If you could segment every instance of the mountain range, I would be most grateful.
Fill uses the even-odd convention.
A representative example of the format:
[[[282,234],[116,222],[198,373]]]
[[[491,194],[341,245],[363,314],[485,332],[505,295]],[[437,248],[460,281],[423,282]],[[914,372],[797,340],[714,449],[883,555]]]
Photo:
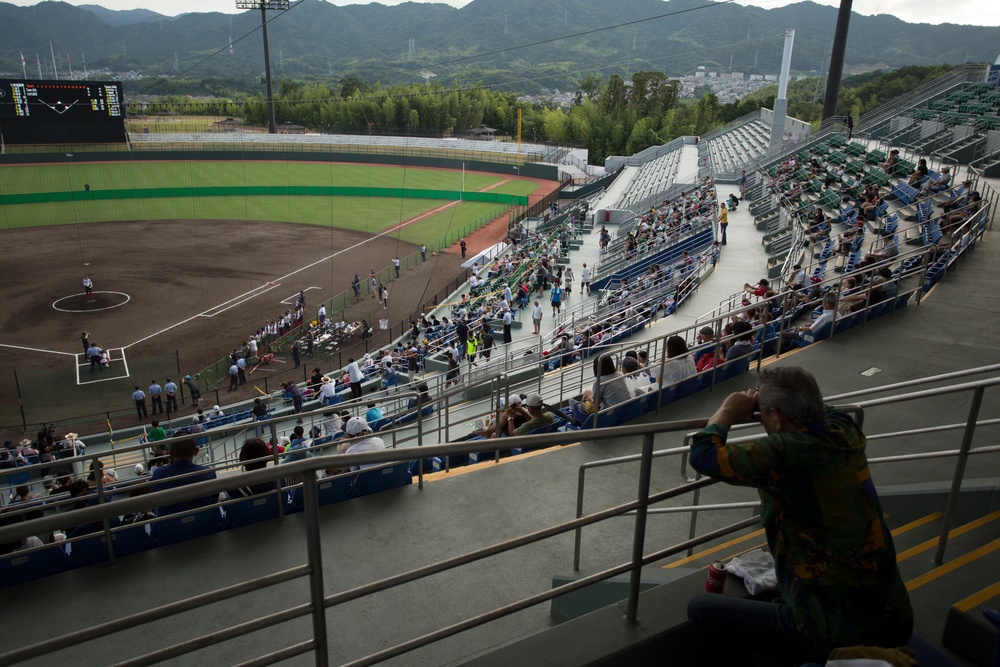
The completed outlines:
[[[727,2],[714,3],[695,0],[474,0],[463,7],[409,2],[393,6],[376,4],[337,6],[321,0],[300,0],[284,12],[268,11],[272,65],[277,79],[334,79],[355,77],[369,84],[420,83],[430,71],[444,84],[481,82],[520,92],[537,92],[540,88],[573,90],[578,80],[587,74],[628,76],[636,70],[658,70],[677,77],[702,66],[751,73],[777,74],[785,30],[796,30],[792,71],[811,75],[826,67],[838,9],[807,1],[769,10]],[[173,76],[196,80],[223,78],[257,86],[264,68],[259,10],[239,14],[189,13],[170,18],[145,9],[114,11],[96,5],[76,6],[52,0],[26,7],[0,2],[0,76],[21,77],[22,53],[28,78],[53,76],[50,41],[61,78],[66,78],[71,61],[78,75],[85,63],[88,70],[145,77]],[[1000,44],[1000,27],[911,24],[889,15],[867,16],[853,14],[845,62],[846,71],[971,61],[994,61]],[[131,82],[131,92],[142,92],[142,83]]]

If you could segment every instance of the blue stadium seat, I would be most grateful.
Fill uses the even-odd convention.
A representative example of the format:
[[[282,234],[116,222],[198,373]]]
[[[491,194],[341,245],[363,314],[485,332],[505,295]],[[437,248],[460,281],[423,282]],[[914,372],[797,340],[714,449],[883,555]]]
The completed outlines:
[[[208,535],[218,531],[223,525],[224,516],[218,507],[211,507],[194,512],[175,515],[153,522],[152,537],[156,546],[163,546]]]
[[[5,587],[29,581],[64,571],[68,565],[67,558],[62,545],[57,543],[26,551],[8,554],[0,558],[0,587]],[[14,603],[13,599],[7,602]]]
[[[65,544],[65,548],[71,567],[82,567],[108,561],[107,540],[105,533],[97,533]],[[116,557],[128,556],[145,550],[151,546],[151,524],[122,526],[111,531],[112,544]]]
[[[259,522],[278,518],[278,502],[279,494],[274,493],[253,496],[227,505],[222,508],[225,514],[225,527],[234,528],[248,525]]]
[[[348,476],[320,480],[317,485],[317,489],[318,501],[320,506],[331,504],[347,500],[351,497],[352,478]]]
[[[359,472],[354,479],[351,491],[351,497],[360,497],[408,485],[412,482],[411,463],[400,462],[388,467]]]

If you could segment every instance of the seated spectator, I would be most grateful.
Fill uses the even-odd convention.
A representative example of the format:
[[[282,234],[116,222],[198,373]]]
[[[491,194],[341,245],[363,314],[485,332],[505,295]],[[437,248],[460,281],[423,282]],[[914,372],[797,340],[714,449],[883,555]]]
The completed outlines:
[[[950,167],[942,167],[939,177],[928,179],[923,185],[922,192],[932,194],[942,192],[950,187],[951,179]]]
[[[367,411],[365,415],[365,420],[370,424],[374,423],[383,418],[382,410],[374,403],[370,403],[366,405]]]
[[[730,394],[691,443],[690,462],[699,473],[727,483],[757,488],[761,499],[761,517],[777,573],[778,600],[750,600],[722,595],[701,594],[691,599],[688,608],[689,627],[699,647],[699,657],[705,665],[801,665],[808,662],[823,663],[833,648],[843,646],[904,646],[913,630],[913,611],[898,568],[892,539],[867,465],[864,434],[850,416],[826,406],[814,377],[799,367],[766,368],[761,374],[759,388]],[[733,425],[755,419],[761,422],[768,435],[739,445],[726,441]],[[725,628],[725,641],[720,641],[720,628]]]
[[[333,379],[325,375],[323,375],[318,386],[317,399],[325,405],[329,405],[335,402],[336,396],[336,385]]]
[[[666,342],[666,351],[669,359],[663,366],[662,386],[666,387],[676,384],[697,373],[696,365],[690,354],[685,340],[681,337],[676,335],[668,338]],[[660,367],[654,365],[651,372],[655,379],[659,379]]]
[[[4,543],[0,543],[0,555],[4,555],[16,552],[43,546],[43,542],[36,536],[32,535],[15,541]],[[16,514],[5,512],[0,514],[0,526],[16,525],[26,520],[24,514]]]
[[[898,256],[900,250],[897,235],[885,235],[881,237],[882,243],[882,247],[877,250],[873,253],[866,255],[864,259],[870,263],[874,263]]]
[[[971,186],[971,181],[967,180],[962,183],[961,191],[947,201],[942,203],[942,210],[946,213],[965,206],[967,201]]]
[[[744,283],[744,291],[759,298],[763,298],[769,294],[769,281],[766,279],[761,279],[756,286],[752,286],[748,283]]]
[[[730,361],[752,353],[754,351],[753,340],[752,327],[748,322],[740,321],[733,324],[733,335],[737,338],[727,351],[725,360]]]
[[[386,449],[384,442],[381,438],[374,436],[366,420],[358,417],[354,417],[348,421],[345,429],[348,440],[338,445],[338,451],[343,454],[353,454],[365,452],[378,451]],[[351,466],[350,471],[356,471],[365,469],[379,464],[366,464],[358,466]]]
[[[171,463],[156,468],[152,471],[151,480],[154,491],[161,491],[203,481],[216,479],[216,472],[206,467],[193,462],[198,453],[199,448],[194,439],[187,438],[173,441],[169,449]],[[218,502],[218,494],[163,506],[157,508],[157,515],[162,517],[171,514],[186,512]]]
[[[899,153],[898,149],[892,149],[886,161],[880,165],[884,172],[885,171],[887,175],[892,176],[894,175],[899,164]]]
[[[603,409],[626,402],[632,398],[641,394],[630,389],[624,376],[616,370],[614,359],[609,355],[595,357],[593,368],[595,378],[598,378],[600,387],[596,381],[593,388],[596,403]]]
[[[918,160],[918,164],[915,171],[910,174],[908,179],[908,183],[910,186],[920,188],[928,174],[928,169],[926,159],[922,158]]]
[[[692,352],[692,360],[698,365],[702,357],[709,356],[716,349],[715,334],[711,327],[707,326],[700,328],[696,336],[696,342],[699,347]]]
[[[524,402],[531,418],[513,430],[513,435],[517,436],[530,434],[532,430],[552,425],[554,422],[554,417],[545,411],[541,395],[537,393],[532,393],[527,396]]]
[[[265,442],[259,438],[251,438],[246,440],[240,451],[239,460],[243,465],[245,471],[264,469],[270,460],[271,455]],[[227,492],[230,499],[243,498],[262,494],[276,489],[276,482],[267,482],[258,484],[242,486]]]
[[[313,442],[311,438],[307,438],[304,433],[304,427],[301,425],[296,425],[293,430],[288,447],[286,448],[282,462],[284,464],[290,463],[312,457],[312,453],[311,449]]]
[[[831,324],[834,316],[837,310],[838,298],[836,291],[830,290],[825,293],[823,297],[823,312],[814,320],[807,324],[787,330],[782,332],[782,339],[787,342],[803,340],[805,334],[818,331],[826,325]]]
[[[432,405],[432,400],[429,394],[429,386],[425,383],[420,383],[417,387],[420,397],[419,401],[422,408],[425,408]],[[416,397],[408,399],[407,410],[416,410],[418,403],[418,399]]]

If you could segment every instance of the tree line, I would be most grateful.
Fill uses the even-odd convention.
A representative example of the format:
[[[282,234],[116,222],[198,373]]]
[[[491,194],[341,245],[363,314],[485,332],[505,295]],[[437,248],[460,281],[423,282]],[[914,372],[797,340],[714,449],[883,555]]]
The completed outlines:
[[[492,90],[481,85],[444,87],[438,83],[388,86],[370,85],[355,77],[342,78],[335,84],[323,81],[281,81],[275,92],[275,112],[277,124],[292,123],[320,133],[386,134],[410,136],[463,137],[482,124],[496,130],[499,135],[515,136],[520,110],[522,140],[588,148],[591,163],[602,164],[609,155],[629,155],[685,135],[700,135],[760,108],[773,108],[777,86],[760,89],[735,103],[721,104],[710,91],[693,100],[682,99],[680,82],[656,71],[637,71],[627,79],[615,74],[605,79],[590,74],[580,79],[570,106],[520,100],[515,93]],[[860,115],[950,70],[948,65],[926,67],[906,67],[886,74],[873,73],[847,78],[842,83],[839,113]],[[206,113],[242,117],[248,124],[267,125],[267,102],[261,94],[235,102],[227,99],[181,101],[179,97],[165,97],[136,110],[173,110],[182,113]],[[793,82],[789,87],[789,115],[810,122],[818,123],[822,109],[823,82],[813,78]]]

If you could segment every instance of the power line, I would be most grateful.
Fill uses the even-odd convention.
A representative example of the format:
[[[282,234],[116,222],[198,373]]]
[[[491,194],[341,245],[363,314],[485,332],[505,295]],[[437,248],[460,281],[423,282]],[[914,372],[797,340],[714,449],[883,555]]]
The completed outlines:
[[[502,53],[556,42],[577,37],[585,36],[623,27],[634,25],[695,11],[712,8],[734,3],[736,0],[723,0],[719,2],[714,2],[710,4],[698,6],[640,19],[561,36],[512,47],[506,47],[502,49],[425,65],[422,67],[443,67],[457,63]]]
[[[235,44],[263,29],[262,25],[256,27],[235,40],[232,40],[226,45],[205,57],[176,75],[177,77],[181,77],[216,56],[231,49]],[[303,4],[305,0],[300,0],[287,9],[267,20],[266,23],[269,24],[274,21],[290,12]],[[137,94],[142,95],[149,94],[157,88],[167,82],[167,80],[161,80],[150,88]]]

